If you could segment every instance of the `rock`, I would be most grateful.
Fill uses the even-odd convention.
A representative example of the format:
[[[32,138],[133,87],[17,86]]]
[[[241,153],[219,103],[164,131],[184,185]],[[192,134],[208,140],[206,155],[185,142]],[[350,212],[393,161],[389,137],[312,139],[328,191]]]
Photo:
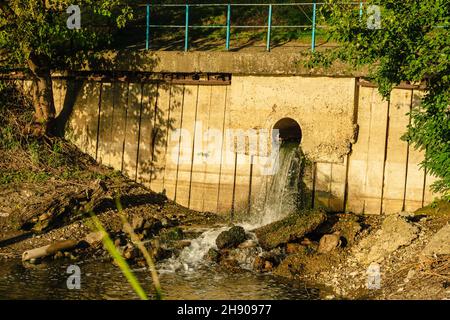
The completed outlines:
[[[307,246],[313,244],[313,242],[308,238],[306,237],[302,239],[300,243],[302,245]]]
[[[286,246],[286,253],[289,254],[294,254],[302,251],[305,250],[305,246],[299,243],[288,243]]]
[[[354,215],[344,215],[342,219],[341,217],[338,222],[333,226],[332,230],[333,232],[340,231],[341,241],[343,237],[344,240],[343,246],[352,245],[355,241],[357,236],[362,229],[361,225],[358,221],[358,217]]]
[[[153,218],[149,218],[151,219],[147,219],[144,223],[143,229],[145,229],[150,234],[157,234],[163,227],[163,226],[160,220]]]
[[[267,271],[271,271],[273,269],[273,265],[272,262],[268,261],[265,261],[264,269]]]
[[[450,224],[448,224],[443,227],[435,234],[432,237],[429,242],[422,251],[420,255],[423,257],[437,255],[450,255]]]
[[[259,256],[257,256],[254,261],[253,265],[253,269],[256,271],[260,272],[264,271],[265,265],[265,261],[263,257]]]
[[[240,266],[244,268],[251,269],[257,256],[260,254],[260,248],[256,247],[238,248],[240,247],[233,249],[228,249],[222,250],[222,257],[224,256],[228,259],[233,259],[239,262]]]
[[[381,262],[386,256],[395,251],[400,247],[409,245],[413,240],[417,238],[419,231],[417,227],[407,221],[405,218],[398,215],[388,215],[382,223],[381,229],[365,238],[353,249],[355,253],[355,257],[360,263],[368,265],[373,262]]]
[[[267,272],[272,271],[273,268],[277,266],[282,262],[285,257],[285,255],[281,249],[277,248],[267,252],[264,252],[260,255],[256,257],[253,263],[253,269],[260,272]]]
[[[177,249],[182,249],[190,246],[191,244],[191,240],[181,240],[177,241],[174,247]]]
[[[105,235],[102,231],[95,231],[97,232],[92,232],[88,234],[85,238],[85,240],[90,246],[94,246],[102,242],[103,239]]]
[[[253,248],[257,247],[257,241],[249,239],[245,241],[240,244],[239,244],[238,248],[242,249]]]
[[[303,211],[302,214],[295,214],[281,220],[259,228],[254,231],[258,239],[260,245],[263,249],[268,250],[275,248],[283,244],[297,240],[303,237],[304,235],[313,231],[326,220],[326,214],[320,210]]]
[[[299,276],[303,274],[305,269],[305,263],[306,255],[303,253],[298,253],[290,255],[284,259],[274,271],[274,274],[285,277],[290,278],[294,278]]]
[[[160,220],[161,222],[163,227],[165,227],[169,225],[169,220],[165,217],[164,217]]]
[[[337,231],[332,234],[329,234],[323,235],[319,242],[318,252],[321,253],[328,253],[340,246],[341,242],[340,237],[340,233],[341,232]]]
[[[218,248],[219,249],[232,248],[236,247],[240,244],[246,240],[246,236],[244,228],[243,228],[239,226],[234,226],[228,230],[221,233],[219,235],[216,240],[216,244]]]
[[[213,248],[210,248],[204,258],[208,261],[214,262],[217,263],[219,261],[220,257],[220,252],[217,250]]]
[[[231,259],[224,259],[220,261],[220,265],[225,268],[232,272],[236,272],[241,271],[240,265],[239,264],[237,260]]]
[[[126,260],[132,260],[138,257],[139,253],[139,252],[136,247],[129,245],[131,246],[128,246],[124,249],[123,256]]]
[[[184,234],[181,228],[177,227],[173,227],[175,228],[166,229],[161,232],[160,235],[162,241],[172,241],[181,240],[184,238]]]
[[[171,257],[172,255],[172,251],[164,248],[162,247],[157,247],[159,248],[154,248],[152,252],[155,259],[157,261],[163,260]]]
[[[39,215],[38,221],[43,221],[47,220],[52,216],[48,213],[46,213],[42,214],[40,217]]]
[[[133,217],[131,222],[131,226],[133,229],[134,230],[141,230],[143,228],[144,224],[144,218],[141,216],[137,216],[137,215]]]

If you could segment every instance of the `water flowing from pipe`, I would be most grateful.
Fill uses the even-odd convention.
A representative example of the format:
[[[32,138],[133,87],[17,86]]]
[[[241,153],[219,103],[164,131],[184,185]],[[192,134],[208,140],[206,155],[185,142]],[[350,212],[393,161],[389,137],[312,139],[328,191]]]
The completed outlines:
[[[261,192],[254,204],[251,216],[245,221],[238,224],[247,230],[247,238],[256,239],[255,235],[249,231],[261,226],[277,221],[293,213],[299,209],[299,200],[301,195],[302,169],[304,158],[299,146],[298,142],[283,142],[280,147],[278,156],[276,158],[279,163],[274,166],[278,169],[263,184],[261,190],[267,190],[267,192]],[[201,234],[198,238],[194,239],[188,247],[184,248],[179,256],[168,260],[160,266],[160,272],[193,271],[203,262],[203,258],[208,251],[212,248],[217,249],[215,241],[218,235],[223,231],[227,230],[228,226],[209,230]]]

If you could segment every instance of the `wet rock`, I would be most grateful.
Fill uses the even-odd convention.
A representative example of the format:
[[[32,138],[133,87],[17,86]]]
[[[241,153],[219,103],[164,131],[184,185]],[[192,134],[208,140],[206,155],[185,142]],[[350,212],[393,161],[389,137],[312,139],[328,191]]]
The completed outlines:
[[[236,272],[241,271],[241,269],[238,261],[233,259],[223,259],[220,261],[220,265],[225,268],[232,272]]]
[[[152,239],[150,242],[150,252],[153,256],[156,261],[163,260],[168,258],[172,255],[172,251],[167,249],[161,245],[159,239]]]
[[[268,272],[272,271],[274,267],[278,266],[285,257],[285,255],[281,249],[277,248],[268,252],[264,252],[260,255],[256,257],[253,264],[253,268],[255,271],[262,272]]]
[[[254,270],[259,272],[263,272],[265,267],[265,261],[263,257],[259,256],[257,257],[256,257],[254,261],[253,268]]]
[[[376,232],[371,234],[362,240],[353,250],[355,253],[355,258],[362,264],[368,265],[373,262],[381,262],[386,256],[395,251],[400,247],[409,245],[413,240],[417,238],[419,231],[419,229],[404,218],[398,215],[390,215],[385,218],[381,226],[381,229]]]
[[[250,239],[245,241],[240,244],[239,244],[238,248],[243,249],[249,248],[253,248],[257,247],[258,244],[257,241]]]
[[[321,253],[327,253],[332,251],[336,248],[340,246],[341,242],[340,237],[340,233],[341,232],[337,231],[332,234],[329,234],[323,235],[319,242],[318,252]]]
[[[236,247],[240,244],[246,240],[246,236],[244,228],[243,228],[239,226],[233,226],[232,228],[219,234],[219,235],[216,240],[216,244],[218,248],[219,249],[232,248]]]
[[[210,248],[206,254],[204,258],[205,258],[205,260],[217,263],[218,261],[219,263],[220,256],[220,252],[217,250],[213,248]]]
[[[158,248],[153,249],[153,256],[156,261],[158,261],[170,258],[172,255],[172,251],[162,247],[158,247]]]
[[[313,231],[326,220],[326,214],[320,210],[311,210],[309,211],[305,211],[300,214],[295,214],[281,220],[254,230],[257,236],[260,245],[263,249],[268,250],[275,248],[283,244],[297,240],[303,237],[304,235]]]
[[[421,252],[421,256],[446,255],[450,255],[450,224],[447,224],[442,228],[431,238],[429,242]]]
[[[260,253],[261,252],[260,248],[256,247],[251,247],[241,248],[237,247],[239,248],[225,250],[227,251],[222,254],[227,257],[235,260],[238,261],[241,266],[242,267],[248,269],[252,269],[252,267],[256,258]]]

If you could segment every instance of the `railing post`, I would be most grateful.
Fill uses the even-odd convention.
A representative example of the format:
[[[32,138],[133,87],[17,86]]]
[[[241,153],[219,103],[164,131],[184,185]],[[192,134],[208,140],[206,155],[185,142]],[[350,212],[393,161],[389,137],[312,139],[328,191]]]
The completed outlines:
[[[146,50],[149,50],[150,26],[150,6],[148,3],[146,6]]]
[[[270,51],[270,43],[271,33],[272,15],[272,4],[269,4],[268,18],[268,22],[267,39],[266,50],[269,51]]]
[[[315,41],[316,17],[316,1],[314,0],[313,3],[313,9],[312,26],[312,36],[311,47],[313,53],[315,50]]]
[[[187,4],[185,8],[185,40],[184,51],[188,51],[189,45],[188,40],[189,42],[189,5]]]
[[[230,45],[230,30],[231,12],[231,4],[228,4],[227,7],[227,20],[226,37],[226,49],[228,52]]]

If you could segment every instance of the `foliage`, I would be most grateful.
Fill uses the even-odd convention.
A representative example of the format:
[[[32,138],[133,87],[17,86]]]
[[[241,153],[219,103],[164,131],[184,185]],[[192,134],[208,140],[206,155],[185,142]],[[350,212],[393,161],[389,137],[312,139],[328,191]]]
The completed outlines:
[[[97,179],[106,179],[105,173],[96,172],[88,169],[88,165],[80,152],[64,140],[59,138],[38,138],[26,133],[32,124],[33,107],[20,91],[14,82],[0,82],[0,185],[21,183],[26,182],[37,183],[47,181],[51,179],[70,180]],[[113,178],[118,175],[118,172],[108,173],[108,177]]]
[[[69,15],[66,11],[68,7],[74,3],[72,0],[11,0],[0,3],[0,52],[2,52],[2,59],[0,59],[0,67],[9,69],[19,67],[26,68],[31,55],[44,57],[50,69],[63,70],[83,66],[88,56],[89,51],[106,47],[111,41],[111,33],[106,31],[114,27],[123,27],[128,19],[132,19],[132,12],[130,7],[125,4],[129,1],[119,0],[80,0],[75,3],[81,7],[81,29],[68,29],[66,23]],[[109,27],[109,29],[101,28],[92,28],[93,24]]]
[[[350,0],[328,0],[322,15],[327,17],[329,36],[342,45],[338,50],[315,53],[309,62],[310,66],[318,64],[329,65],[338,58],[356,67],[369,66],[370,72],[369,78],[378,84],[380,93],[387,99],[393,87],[403,81],[414,83],[425,83],[427,90],[420,106],[413,106],[411,114],[411,123],[403,138],[419,149],[425,151],[425,160],[421,163],[428,173],[437,176],[438,180],[432,187],[433,191],[442,193],[445,198],[450,199],[450,109],[449,105],[450,91],[450,35],[449,31],[450,7],[450,0],[406,0],[402,1],[392,0],[367,0],[364,5],[366,9],[371,5],[378,5],[381,13],[381,29],[368,28],[368,20],[373,18],[365,9],[361,18],[359,14],[359,6],[355,6]]]

